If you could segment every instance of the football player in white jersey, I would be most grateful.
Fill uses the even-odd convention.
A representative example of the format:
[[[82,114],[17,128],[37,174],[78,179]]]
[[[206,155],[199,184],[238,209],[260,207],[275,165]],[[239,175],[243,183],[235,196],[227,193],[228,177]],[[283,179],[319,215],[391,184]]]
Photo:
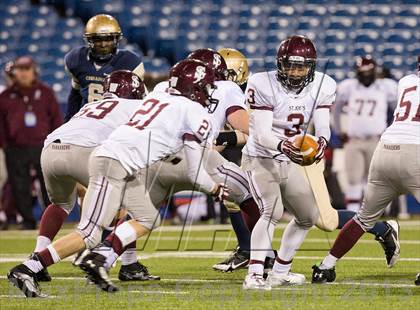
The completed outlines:
[[[212,96],[216,104],[208,114],[213,128],[208,147],[204,149],[203,166],[216,182],[225,184],[230,190],[229,200],[235,202],[246,215],[251,218],[259,218],[259,212],[258,207],[251,195],[246,176],[238,166],[222,157],[216,149],[212,148],[211,144],[218,136],[220,131],[227,124],[242,133],[248,134],[249,118],[245,102],[245,97],[240,87],[234,82],[230,80],[233,71],[228,71],[224,58],[217,52],[211,49],[200,49],[191,53],[188,58],[202,61],[215,72],[216,80],[216,89]],[[173,192],[190,189],[192,185],[188,180],[186,173],[187,168],[184,162],[176,165],[163,164],[159,171],[154,171],[150,174],[155,175],[154,182],[149,185],[152,201],[157,204],[167,198],[167,194],[173,186]],[[232,271],[247,266],[249,261],[250,231],[244,223],[241,212],[237,210],[230,210],[229,214],[238,242],[239,247],[225,260],[213,266],[214,270],[225,271]],[[154,91],[166,91],[169,82],[161,82],[155,87]],[[178,157],[184,157],[181,152]]]
[[[315,160],[321,161],[330,135],[329,121],[330,109],[335,99],[336,83],[330,76],[315,71],[316,61],[316,50],[312,42],[304,36],[293,36],[281,42],[277,55],[277,70],[254,74],[249,79],[246,91],[251,110],[249,139],[243,150],[242,167],[247,173],[252,193],[260,208],[261,216],[251,234],[251,258],[247,275],[243,284],[243,289],[257,289],[270,290],[272,286],[288,284],[303,284],[305,280],[304,275],[292,273],[290,271],[293,258],[309,230],[316,222],[319,216],[314,195],[309,184],[297,166],[291,163],[303,164],[303,158],[298,148],[293,145],[292,137],[305,134],[308,122],[313,118],[315,129],[315,133],[318,138],[318,148]],[[282,238],[281,247],[272,270],[266,281],[263,277],[264,260],[267,250],[271,249],[271,243],[275,227],[282,216],[284,206],[296,217],[287,226]]]
[[[137,108],[138,100],[145,96],[145,87],[143,81],[135,74],[125,70],[120,70],[112,73],[105,78],[103,85],[107,95],[103,100],[88,104],[69,121],[55,130],[46,138],[41,156],[41,165],[48,194],[51,202],[42,215],[35,249],[35,253],[42,251],[50,244],[62,226],[64,221],[73,208],[76,200],[76,182],[87,187],[89,181],[88,168],[88,160],[91,153],[102,141],[106,139],[115,128],[127,122]],[[36,280],[41,281],[52,281],[46,268],[36,274]]]
[[[109,236],[113,238],[112,249],[119,256],[126,246],[159,225],[160,220],[158,212],[152,204],[145,187],[147,168],[169,158],[184,147],[191,178],[204,190],[222,200],[228,191],[224,186],[213,181],[209,175],[203,170],[197,178],[196,171],[201,162],[201,148],[198,143],[204,143],[211,131],[210,121],[203,106],[208,107],[212,99],[211,94],[214,89],[214,74],[202,62],[194,60],[184,60],[175,65],[170,72],[171,93],[152,92],[139,103],[138,108],[126,125],[119,126],[91,155],[89,161],[89,184],[82,210],[81,221],[75,231],[55,241],[44,250],[9,271],[8,278],[11,283],[16,286],[28,297],[38,297],[42,296],[39,286],[34,278],[34,274],[72,254],[85,248],[94,248],[100,241],[103,228],[109,225],[122,205],[133,218],[121,225]],[[118,290],[111,282],[104,267],[105,257],[95,251],[83,259],[81,266],[88,274],[90,280],[106,291]],[[178,122],[171,121],[176,114]]]
[[[391,79],[376,79],[376,62],[369,56],[357,58],[356,64],[357,78],[346,79],[339,84],[337,88],[337,97],[334,115],[336,132],[340,135],[344,143],[345,163],[345,170],[348,183],[346,193],[347,209],[353,211],[358,211],[362,200],[363,190],[368,172],[370,161],[380,136],[387,127],[387,119],[388,111],[394,111],[397,93],[397,83]],[[347,127],[345,131],[341,125],[341,116],[346,105]]]
[[[210,49],[200,49],[191,53],[187,58],[203,61],[215,74],[216,79],[215,83],[216,89],[213,94],[208,116],[213,130],[208,139],[208,143],[203,149],[203,167],[216,182],[225,184],[230,189],[228,200],[234,201],[247,216],[254,219],[259,217],[259,209],[252,197],[245,174],[238,166],[222,157],[219,152],[212,148],[212,142],[218,135],[220,129],[228,122],[234,128],[246,134],[248,133],[249,120],[245,104],[245,97],[239,86],[235,83],[227,80],[232,73],[228,74],[226,63],[219,53]],[[168,194],[184,190],[198,190],[188,176],[188,167],[185,158],[184,150],[174,156],[182,160],[176,165],[163,162],[150,168],[147,187],[152,201],[155,206],[159,205],[168,198]],[[249,261],[250,233],[242,218],[242,214],[235,210],[237,212],[230,212],[231,223],[237,236],[239,246],[228,259],[212,267],[216,270],[226,272],[245,267]],[[170,92],[170,81],[160,82],[154,89],[154,92]],[[113,264],[112,257],[107,256],[107,269]],[[102,246],[102,251],[107,254],[106,247]]]
[[[313,266],[312,283],[321,283],[332,282],[336,279],[335,264],[353,247],[366,231],[370,229],[378,218],[382,215],[387,204],[400,195],[411,193],[420,204],[420,107],[419,103],[420,93],[420,55],[418,61],[418,73],[405,76],[399,81],[397,106],[394,112],[394,121],[382,135],[374,153],[370,167],[369,172],[367,189],[362,206],[355,217],[346,223],[337,238],[331,250],[319,266]],[[391,263],[394,265],[398,256],[395,256]],[[416,284],[420,284],[420,280],[416,279]]]

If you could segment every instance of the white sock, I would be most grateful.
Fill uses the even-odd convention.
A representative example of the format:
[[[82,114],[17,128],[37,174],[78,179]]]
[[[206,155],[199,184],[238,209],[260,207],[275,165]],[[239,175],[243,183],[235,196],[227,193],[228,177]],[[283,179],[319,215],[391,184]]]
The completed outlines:
[[[250,260],[256,260],[264,262],[268,251],[272,250],[272,240],[274,232],[275,226],[272,222],[267,220],[262,217],[260,217],[253,230],[251,236],[251,251]]]
[[[137,256],[136,249],[134,248],[129,248],[125,250],[121,256],[122,265],[129,265],[137,262]]]
[[[250,264],[248,268],[248,274],[254,274],[263,275],[264,271],[264,265],[262,264]]]
[[[291,220],[287,226],[283,234],[278,256],[281,260],[286,261],[291,261],[295,255],[297,249],[299,249],[305,238],[309,230],[301,227],[294,221],[296,220]]]
[[[289,272],[291,268],[292,264],[293,263],[283,264],[280,263],[276,260],[273,267],[273,271],[276,273],[281,274],[285,274],[289,273]]]
[[[35,273],[37,273],[43,269],[45,269],[44,268],[40,261],[32,259],[30,259],[22,263],[26,266],[32,271]]]
[[[330,269],[334,267],[335,267],[336,264],[338,260],[339,259],[335,257],[329,253],[324,259],[319,267],[321,269]]]
[[[48,237],[39,235],[37,238],[36,246],[34,252],[39,252],[43,250],[48,247],[51,243],[51,241]]]

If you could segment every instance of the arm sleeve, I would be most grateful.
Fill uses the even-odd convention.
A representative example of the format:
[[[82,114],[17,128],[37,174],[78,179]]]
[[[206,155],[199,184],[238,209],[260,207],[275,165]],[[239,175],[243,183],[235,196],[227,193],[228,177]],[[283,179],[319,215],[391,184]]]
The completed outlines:
[[[69,95],[68,98],[66,113],[65,118],[65,122],[69,121],[80,109],[82,105],[82,95],[81,97],[80,91],[72,87]]]
[[[195,141],[199,144],[209,142],[211,143],[213,141],[206,141],[210,137],[211,129],[212,131],[211,124],[207,112],[198,104],[194,103],[195,105],[190,107],[186,114],[186,127],[184,131],[183,138],[185,140]]]
[[[318,137],[324,137],[328,142],[329,140],[331,135],[330,126],[330,113],[329,109],[316,109],[314,113],[314,117],[315,135]]]
[[[191,183],[195,184],[203,190],[209,193],[213,192],[217,185],[204,168],[202,161],[202,154],[204,150],[197,142],[193,141],[184,141],[184,145],[187,167],[187,174],[191,182]]]
[[[6,134],[6,127],[5,129],[6,123],[5,116],[0,105],[0,149],[5,147],[6,139],[5,132]],[[0,104],[1,106],[1,101]]]
[[[281,140],[273,135],[272,130],[273,116],[273,112],[268,110],[254,110],[251,115],[252,120],[253,124],[253,131],[252,133],[257,143],[268,149],[275,151],[278,151],[278,146]]]
[[[398,103],[398,83],[395,81],[391,79],[387,79],[387,88],[388,94],[387,98],[389,109],[393,111],[396,107]]]

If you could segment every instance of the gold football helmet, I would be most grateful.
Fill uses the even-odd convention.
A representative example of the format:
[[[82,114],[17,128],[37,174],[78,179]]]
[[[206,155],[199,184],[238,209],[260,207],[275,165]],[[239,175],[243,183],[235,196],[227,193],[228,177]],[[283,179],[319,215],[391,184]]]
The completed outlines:
[[[90,49],[92,55],[95,60],[104,61],[108,61],[116,52],[118,44],[122,37],[122,32],[118,22],[115,18],[109,15],[104,14],[100,14],[90,18],[86,25],[85,30],[84,37]]]
[[[245,56],[239,51],[235,49],[231,48],[223,48],[217,51],[222,55],[227,65],[228,71],[228,79],[233,81],[239,85],[243,85],[247,80],[249,75],[249,71],[248,62]]]

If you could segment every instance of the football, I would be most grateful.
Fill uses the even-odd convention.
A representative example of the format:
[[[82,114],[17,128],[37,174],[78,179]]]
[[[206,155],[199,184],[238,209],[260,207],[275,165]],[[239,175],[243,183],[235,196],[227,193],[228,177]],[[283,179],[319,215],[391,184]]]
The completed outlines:
[[[293,142],[294,146],[295,146],[300,149],[301,153],[303,156],[303,166],[311,165],[315,160],[315,155],[316,157],[318,147],[317,138],[309,134],[304,134],[306,135],[302,135],[296,136]]]

